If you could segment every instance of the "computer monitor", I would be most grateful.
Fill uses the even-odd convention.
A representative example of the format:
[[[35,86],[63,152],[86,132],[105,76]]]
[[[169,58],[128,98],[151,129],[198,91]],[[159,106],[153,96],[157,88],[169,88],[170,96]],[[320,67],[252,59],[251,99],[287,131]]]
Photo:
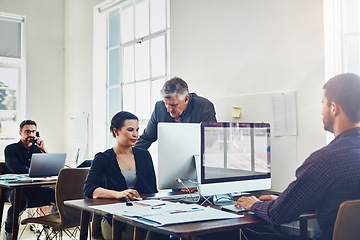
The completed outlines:
[[[195,166],[194,155],[200,155],[200,124],[194,123],[159,123],[158,126],[158,188],[161,189],[178,189],[188,187],[196,187],[197,178]],[[177,180],[181,178],[182,184]]]
[[[200,167],[201,172],[199,188],[200,193],[204,196],[249,191],[262,190],[271,188],[270,134],[270,125],[266,123],[213,122],[205,122],[201,124],[201,142]]]

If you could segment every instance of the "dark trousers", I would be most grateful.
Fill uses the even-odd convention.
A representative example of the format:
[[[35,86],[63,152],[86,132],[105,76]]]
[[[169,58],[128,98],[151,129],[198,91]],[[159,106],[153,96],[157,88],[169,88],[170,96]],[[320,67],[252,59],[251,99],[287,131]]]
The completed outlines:
[[[22,189],[21,195],[20,214],[27,208],[38,207],[50,205],[55,205],[55,189],[47,187],[33,187],[27,188]],[[12,233],[13,220],[12,222],[13,215],[14,193],[14,189],[7,191],[6,196],[8,200],[11,204],[10,208],[8,209],[7,216],[5,224],[5,229],[7,233]]]

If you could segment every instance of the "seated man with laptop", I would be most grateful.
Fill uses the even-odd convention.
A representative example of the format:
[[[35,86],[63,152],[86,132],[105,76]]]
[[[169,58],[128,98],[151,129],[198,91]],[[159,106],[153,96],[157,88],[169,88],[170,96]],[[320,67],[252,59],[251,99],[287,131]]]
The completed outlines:
[[[16,174],[25,174],[29,173],[29,169],[32,156],[35,153],[46,153],[43,142],[38,135],[36,137],[37,126],[36,122],[31,120],[24,120],[20,125],[20,129],[19,133],[21,137],[19,142],[6,146],[4,151],[5,155],[5,163],[10,172]],[[55,205],[55,191],[53,188],[45,187],[33,187],[29,188],[24,188],[21,195],[21,202],[20,211],[23,212],[27,207],[40,206]],[[12,239],[12,229],[13,221],[12,223],[14,196],[14,189],[7,191],[6,196],[12,206],[9,208],[5,224],[5,230],[4,239]]]

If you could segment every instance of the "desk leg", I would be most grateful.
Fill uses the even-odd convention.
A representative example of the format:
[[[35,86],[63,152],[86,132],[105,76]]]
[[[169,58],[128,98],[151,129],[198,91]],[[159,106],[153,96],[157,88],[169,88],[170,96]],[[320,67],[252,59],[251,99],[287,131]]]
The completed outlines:
[[[308,220],[306,219],[302,219],[304,220],[299,220],[300,226],[300,235],[302,239],[306,239],[308,236]]]
[[[113,219],[112,222],[112,239],[120,239],[120,240],[122,239],[121,222],[117,221]]]
[[[81,215],[80,230],[80,240],[87,240],[88,234],[88,228],[90,220],[90,212],[85,211],[81,211]]]
[[[6,189],[2,187],[0,187],[0,226],[2,225],[2,220],[4,205],[5,201]],[[0,227],[0,232],[1,232],[1,228]]]
[[[140,228],[139,228],[135,226],[134,229],[134,235],[133,240],[144,240],[146,236],[147,230]]]
[[[17,239],[18,235],[19,227],[19,218],[21,199],[21,193],[22,189],[20,188],[15,188],[14,191],[14,197],[13,214],[13,239]]]

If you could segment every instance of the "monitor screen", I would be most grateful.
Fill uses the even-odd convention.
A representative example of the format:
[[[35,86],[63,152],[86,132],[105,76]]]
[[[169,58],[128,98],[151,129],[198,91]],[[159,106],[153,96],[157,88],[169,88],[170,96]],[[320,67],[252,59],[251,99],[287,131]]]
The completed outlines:
[[[236,192],[250,191],[268,189],[271,187],[270,147],[270,125],[266,123],[213,122],[206,122],[201,124],[201,178],[200,191],[202,195],[211,195]]]
[[[197,177],[195,165],[194,155],[200,156],[200,124],[196,123],[158,123],[158,172],[157,177],[159,189],[178,189],[188,187],[196,187]],[[181,178],[182,184],[177,180]]]

